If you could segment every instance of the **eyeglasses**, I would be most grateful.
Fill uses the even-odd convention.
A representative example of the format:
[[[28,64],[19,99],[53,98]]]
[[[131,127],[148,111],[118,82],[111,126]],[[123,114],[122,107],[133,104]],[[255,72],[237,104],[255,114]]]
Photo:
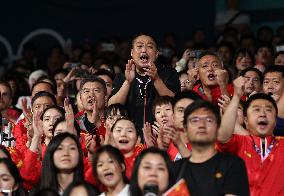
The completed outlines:
[[[204,122],[208,125],[211,125],[215,123],[216,121],[216,119],[212,117],[209,116],[205,117],[199,117],[195,116],[197,117],[192,117],[187,120],[191,123],[191,124],[196,125],[200,123],[202,121],[206,121]]]

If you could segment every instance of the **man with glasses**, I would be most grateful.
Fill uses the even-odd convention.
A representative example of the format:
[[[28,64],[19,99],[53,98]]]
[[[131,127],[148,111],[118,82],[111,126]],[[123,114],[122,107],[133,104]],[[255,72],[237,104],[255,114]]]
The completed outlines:
[[[215,144],[217,140],[218,131],[221,121],[219,109],[216,105],[211,102],[202,100],[198,100],[186,108],[184,115],[184,127],[187,132],[189,141],[192,147],[191,157],[177,161],[174,166],[176,173],[182,173],[181,177],[185,179],[190,193],[190,195],[214,195],[240,195],[244,196],[249,195],[248,179],[244,162],[236,156],[229,154],[219,153],[215,148]]]

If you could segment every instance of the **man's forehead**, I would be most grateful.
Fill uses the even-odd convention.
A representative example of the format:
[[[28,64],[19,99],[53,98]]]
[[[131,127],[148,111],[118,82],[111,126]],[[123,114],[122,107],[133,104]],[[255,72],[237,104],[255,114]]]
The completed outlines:
[[[83,85],[82,89],[91,88],[102,88],[102,84],[98,82],[87,82]]]
[[[260,76],[256,73],[258,72],[252,71],[248,71],[243,75],[246,76],[253,76],[251,75],[255,76],[259,77]]]
[[[206,55],[202,57],[201,57],[199,61],[199,62],[203,63],[210,62],[216,62],[220,63],[220,61],[216,56],[212,55]]]
[[[189,98],[181,98],[183,99],[178,100],[174,106],[176,109],[176,107],[180,107],[181,106],[185,108],[186,107],[192,103],[193,102],[195,101]]]
[[[269,78],[282,78],[282,74],[279,72],[269,72],[264,75],[264,79]]]
[[[261,107],[264,106],[267,107],[271,107],[269,106],[273,107],[273,104],[269,101],[265,99],[255,99],[257,100],[253,100],[250,105],[249,107],[259,107],[257,106]]]
[[[134,44],[141,43],[152,44],[156,45],[156,44],[153,38],[149,36],[144,35],[140,35],[142,36],[138,36],[134,41]]]
[[[49,103],[53,103],[53,101],[50,97],[46,96],[40,96],[42,97],[38,97],[34,102],[36,104],[42,104]]]

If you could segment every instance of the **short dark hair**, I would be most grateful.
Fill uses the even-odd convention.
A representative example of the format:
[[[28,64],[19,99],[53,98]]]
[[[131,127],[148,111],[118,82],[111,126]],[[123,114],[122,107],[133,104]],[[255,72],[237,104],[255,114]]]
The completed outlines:
[[[94,75],[97,76],[105,75],[112,79],[113,81],[115,77],[115,75],[113,73],[105,69],[98,69],[97,72],[96,71]]]
[[[55,106],[56,104],[56,100],[55,96],[49,93],[44,91],[41,91],[37,93],[32,97],[31,104],[32,106],[36,100],[41,97],[49,97],[53,102]]]
[[[261,71],[259,71],[259,69],[253,67],[249,67],[245,69],[240,72],[240,76],[244,76],[247,72],[252,71],[256,73],[259,77],[261,84],[263,81],[263,75]]]
[[[128,112],[127,108],[123,105],[118,103],[114,104],[112,104],[105,108],[105,118],[107,118],[107,117],[112,115],[116,115],[118,112],[119,111],[122,116],[127,117],[128,117]]]
[[[276,103],[274,99],[271,96],[264,93],[257,93],[252,95],[251,95],[244,104],[243,108],[244,116],[247,116],[247,112],[248,108],[253,101],[259,99],[267,100],[267,101],[271,102],[276,111],[276,117],[278,113],[278,108]]]
[[[236,61],[238,57],[238,56],[242,55],[243,56],[249,56],[252,61],[253,65],[255,62],[255,58],[251,51],[249,49],[245,48],[240,48],[240,50],[239,48],[235,54],[233,61],[233,65],[235,66],[236,65]]]
[[[282,78],[284,78],[284,67],[282,66],[270,66],[270,67],[266,69],[263,75],[265,77],[266,74],[269,73],[276,72],[281,74]]]
[[[206,51],[202,52],[199,56],[198,61],[199,61],[205,56],[213,56],[216,57],[222,64],[222,61],[219,55],[214,52],[209,51]]]
[[[168,189],[173,185],[174,181],[174,175],[172,163],[167,152],[159,149],[155,147],[151,147],[142,151],[136,159],[134,165],[130,183],[130,194],[131,196],[142,195],[142,190],[140,190],[138,183],[139,179],[138,178],[138,172],[141,162],[146,155],[151,154],[160,155],[164,160],[166,164],[167,169],[169,174],[168,183],[169,181],[168,185],[167,189]]]
[[[138,37],[143,36],[147,36],[152,38],[154,42],[154,44],[155,44],[157,49],[158,49],[158,45],[157,40],[152,34],[148,33],[144,33],[146,32],[142,33],[139,33],[134,36],[132,40],[131,45],[133,48],[134,43]]]
[[[91,83],[95,82],[101,84],[103,88],[103,91],[106,95],[107,88],[106,90],[106,85],[103,79],[100,78],[96,76],[92,76],[94,77],[85,78],[81,81],[80,86],[80,91],[81,91],[83,87],[87,82],[91,82]]]
[[[194,101],[198,100],[202,100],[202,97],[197,93],[194,91],[190,90],[188,91],[178,92],[174,97],[172,100],[172,102],[173,108],[176,104],[176,103],[182,99],[190,99]]]
[[[50,86],[50,88],[53,94],[56,95],[57,93],[56,87],[50,83],[48,82],[43,81],[39,80],[41,81],[36,81],[33,85],[31,91],[32,93],[35,87],[36,86],[40,84],[48,84],[46,85]]]
[[[273,55],[275,52],[275,50],[272,44],[268,42],[262,42],[258,44],[256,48],[255,53],[257,53],[259,49],[264,48],[268,48],[271,52]]]
[[[53,137],[54,135],[55,130],[59,123],[60,124],[61,122],[65,122],[66,120],[64,116],[62,117],[61,117],[55,121],[54,125],[53,126],[52,133]],[[74,123],[74,127],[76,131],[77,135],[77,137],[80,137],[81,130],[79,125],[77,121],[75,119]]]
[[[171,104],[172,106],[172,100],[173,98],[169,96],[160,96],[156,98],[153,103],[152,109],[152,113],[155,114],[156,107],[159,106],[167,104]]]
[[[215,104],[209,101],[203,100],[198,100],[188,106],[185,110],[184,113],[184,119],[183,123],[185,127],[187,124],[188,117],[195,111],[199,109],[204,108],[207,110],[211,111],[214,115],[216,119],[217,125],[219,127],[221,123],[220,109],[219,109],[218,105]]]
[[[100,147],[99,147],[94,154],[93,159],[93,173],[96,178],[98,178],[97,169],[97,164],[100,156],[104,153],[106,153],[118,163],[119,165],[123,164],[125,166],[125,170],[122,173],[122,175],[124,183],[128,183],[128,180],[126,174],[126,165],[124,159],[124,157],[120,151],[120,150],[110,145],[105,145]]]

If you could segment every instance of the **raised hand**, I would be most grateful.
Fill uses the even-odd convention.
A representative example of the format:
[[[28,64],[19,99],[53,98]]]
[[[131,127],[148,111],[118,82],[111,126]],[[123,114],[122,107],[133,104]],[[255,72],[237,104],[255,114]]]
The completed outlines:
[[[147,121],[144,125],[144,126],[142,130],[143,130],[144,139],[148,147],[154,146],[156,142],[156,140],[154,136],[152,135],[151,124],[148,122]]]
[[[159,78],[157,70],[157,68],[153,62],[151,62],[148,67],[144,68],[143,68],[147,76],[149,76],[153,82],[154,81],[157,80]]]
[[[74,114],[71,104],[69,103],[69,99],[67,98],[65,98],[64,103],[65,117],[67,125],[67,129],[73,132],[74,136],[75,135],[77,134],[74,126]]]
[[[186,49],[183,54],[182,57],[186,62],[189,60],[190,54],[190,49]]]
[[[31,124],[32,122],[32,115],[33,117],[31,110],[31,108],[27,106],[27,99],[25,98],[21,100],[22,106],[22,110],[25,117],[27,121]]]
[[[199,78],[198,68],[195,68],[191,69],[187,71],[188,79],[185,83],[185,84],[187,88],[188,90],[188,88],[191,89],[193,88],[193,86]]]
[[[34,135],[32,136],[36,137],[40,137],[42,136],[44,132],[43,133],[42,122],[40,118],[41,114],[41,112],[39,111],[35,111],[33,115],[32,126]]]
[[[97,101],[96,102],[95,97],[92,97],[93,108],[92,112],[91,119],[88,120],[92,123],[96,123],[99,122],[100,118],[99,119],[99,114],[98,110]]]
[[[71,70],[63,80],[64,83],[67,83],[75,79],[75,74],[78,69],[79,68],[72,68]]]
[[[85,144],[88,151],[89,152],[92,154],[95,152],[96,142],[96,135],[86,134],[85,137]]]
[[[243,96],[244,92],[244,90],[245,78],[242,76],[240,76],[233,81],[234,89],[234,95],[237,95],[239,97]]]
[[[217,79],[217,84],[220,86],[226,86],[228,83],[229,79],[229,75],[227,71],[223,69],[216,69],[215,71],[216,81]]]
[[[130,60],[129,59],[127,65],[126,63],[125,73],[125,77],[128,82],[131,83],[135,77],[135,67],[136,67],[133,59]]]
[[[152,132],[154,136],[158,137],[159,133],[162,128],[162,124],[161,126],[158,122],[155,121],[153,125],[152,126]]]
[[[231,99],[230,98],[229,96],[225,95],[221,95],[221,96],[218,100],[218,105],[222,111],[222,113],[225,112],[226,109],[229,104]]]

